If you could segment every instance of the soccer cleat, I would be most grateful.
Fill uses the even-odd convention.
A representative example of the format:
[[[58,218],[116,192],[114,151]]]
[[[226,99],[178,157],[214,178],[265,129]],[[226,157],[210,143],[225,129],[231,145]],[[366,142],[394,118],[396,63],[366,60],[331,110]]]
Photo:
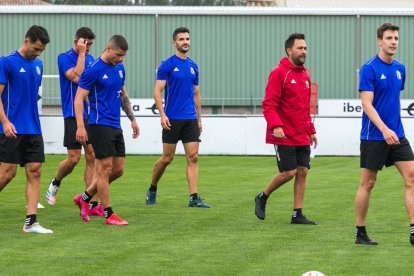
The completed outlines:
[[[413,244],[414,246],[414,235],[410,235],[410,239],[409,240],[412,246]]]
[[[98,207],[97,207],[102,216],[105,216],[105,212],[102,204],[99,204]]]
[[[377,245],[379,244],[375,241],[369,238],[370,237],[366,234],[361,234],[363,235],[356,235],[355,244],[373,245]]]
[[[48,229],[47,229],[43,227],[37,222],[36,222],[31,225],[28,226],[24,225],[22,229],[22,232],[25,233],[29,233],[46,234],[52,234],[53,232],[52,230]]]
[[[75,204],[79,207],[80,211],[80,215],[85,222],[89,222],[90,219],[88,215],[89,213],[89,203],[88,203],[85,201],[83,199],[81,194],[77,195],[76,195],[73,200]]]
[[[260,199],[258,194],[258,196],[255,197],[255,214],[260,220],[264,220],[265,218],[265,210],[267,201],[265,200]]]
[[[89,208],[89,210],[88,215],[95,216],[102,216],[103,218],[104,214],[104,213],[102,205],[99,205],[93,208]]]
[[[49,205],[55,205],[57,198],[57,194],[59,187],[52,184],[54,179],[53,178],[51,182],[50,182],[48,190],[46,194],[46,198]]]
[[[128,225],[128,222],[123,220],[114,213],[110,216],[111,217],[106,218],[106,224],[111,225],[123,226]]]
[[[148,190],[146,194],[146,205],[155,205],[156,203],[156,192]]]
[[[291,220],[291,224],[301,224],[312,225],[316,225],[316,222],[309,220],[303,215],[302,216],[296,217],[292,217]]]
[[[190,198],[190,200],[188,206],[188,207],[192,207],[207,208],[211,208],[211,206],[204,203],[200,197],[196,197],[198,198]]]

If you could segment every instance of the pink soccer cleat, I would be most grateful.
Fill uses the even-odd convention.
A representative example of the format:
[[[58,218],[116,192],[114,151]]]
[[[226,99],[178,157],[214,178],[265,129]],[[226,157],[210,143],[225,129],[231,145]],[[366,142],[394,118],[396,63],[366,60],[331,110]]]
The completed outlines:
[[[119,217],[118,217],[114,212],[111,216],[106,219],[106,223],[110,225],[124,226],[129,224],[127,223],[129,222],[125,221]]]
[[[92,216],[99,216],[104,217],[105,215],[103,207],[101,204],[97,205],[96,207],[92,208],[89,209],[89,213],[88,214]]]
[[[83,199],[81,194],[77,195],[76,195],[73,200],[76,205],[78,205],[78,206],[80,210],[80,215],[85,222],[89,222],[90,219],[88,215],[89,213],[89,203],[88,203],[85,201]]]

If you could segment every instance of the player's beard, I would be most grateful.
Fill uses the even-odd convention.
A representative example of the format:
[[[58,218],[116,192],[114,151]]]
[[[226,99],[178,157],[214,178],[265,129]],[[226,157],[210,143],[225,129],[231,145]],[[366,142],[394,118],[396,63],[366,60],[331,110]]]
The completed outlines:
[[[186,45],[188,44],[181,46],[182,47],[177,47],[177,50],[181,53],[185,54],[189,51],[190,47],[190,45]],[[184,46],[188,46],[187,47],[185,50]]]
[[[28,50],[24,52],[24,54],[25,58],[29,60],[33,60],[37,58],[37,55],[35,55],[30,51]]]
[[[306,60],[306,54],[302,54],[304,55],[292,56],[292,60],[293,62],[296,66],[300,66],[304,65],[304,64]]]

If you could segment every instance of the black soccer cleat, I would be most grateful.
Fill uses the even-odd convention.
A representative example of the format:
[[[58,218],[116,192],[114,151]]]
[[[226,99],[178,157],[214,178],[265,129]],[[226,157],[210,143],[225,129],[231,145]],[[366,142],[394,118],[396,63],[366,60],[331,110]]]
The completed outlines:
[[[292,217],[291,220],[291,224],[301,224],[312,225],[316,225],[316,222],[312,221],[308,219],[303,215],[302,216],[296,217]]]
[[[362,234],[364,235],[356,235],[355,244],[372,245],[378,245],[378,242],[375,241],[369,238],[370,237],[366,234]]]
[[[260,199],[258,194],[258,196],[255,197],[255,214],[260,220],[264,220],[265,218],[265,210],[267,201],[265,200]]]
[[[410,235],[410,240],[409,238],[411,245],[414,245],[414,235]]]

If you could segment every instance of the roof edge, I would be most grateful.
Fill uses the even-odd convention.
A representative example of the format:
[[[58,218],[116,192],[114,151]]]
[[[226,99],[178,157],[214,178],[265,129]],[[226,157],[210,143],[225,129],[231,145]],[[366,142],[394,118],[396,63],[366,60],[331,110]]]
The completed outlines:
[[[34,14],[55,14],[57,13],[70,14],[74,13],[79,14],[125,14],[148,15],[202,15],[294,15],[362,15],[383,15],[388,16],[392,15],[405,16],[414,16],[414,8],[390,8],[386,7],[380,8],[316,8],[297,7],[293,8],[289,7],[246,7],[242,6],[212,7],[193,7],[187,6],[183,7],[171,6],[90,6],[68,5],[43,5],[39,6],[25,5],[12,5],[8,6],[1,6],[0,14],[15,13]]]

